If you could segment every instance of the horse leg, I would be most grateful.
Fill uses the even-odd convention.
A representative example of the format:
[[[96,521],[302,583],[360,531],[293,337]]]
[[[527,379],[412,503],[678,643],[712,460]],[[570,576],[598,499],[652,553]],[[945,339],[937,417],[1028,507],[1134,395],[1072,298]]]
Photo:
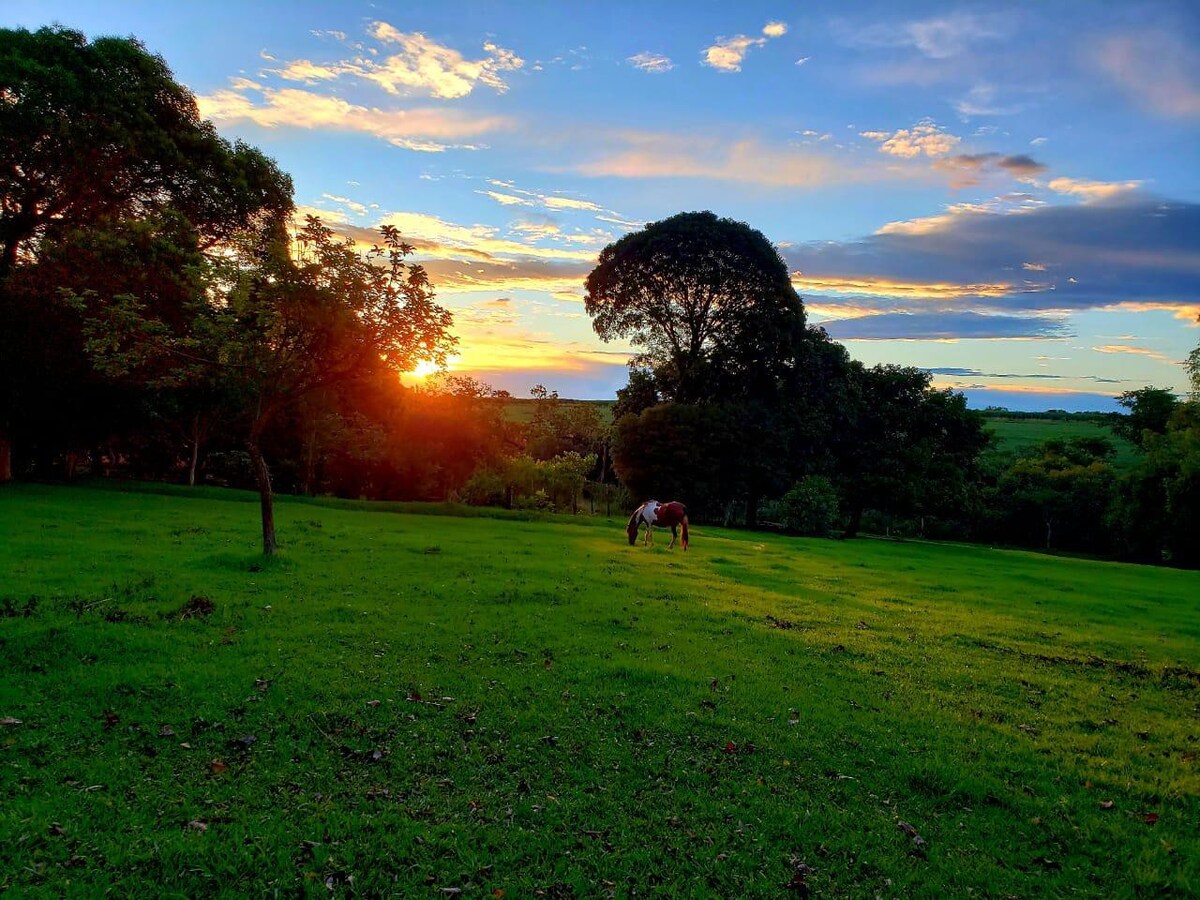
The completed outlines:
[[[678,530],[675,524],[671,525],[672,539],[669,544],[668,549],[673,549],[677,541],[678,535]]]

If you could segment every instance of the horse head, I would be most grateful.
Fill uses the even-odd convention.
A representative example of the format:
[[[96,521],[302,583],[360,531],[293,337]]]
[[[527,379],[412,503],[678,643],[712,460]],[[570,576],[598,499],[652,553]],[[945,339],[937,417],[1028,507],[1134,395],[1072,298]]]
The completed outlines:
[[[627,525],[627,532],[630,546],[633,546],[636,542],[640,526],[639,518],[641,511],[641,507],[632,514]]]

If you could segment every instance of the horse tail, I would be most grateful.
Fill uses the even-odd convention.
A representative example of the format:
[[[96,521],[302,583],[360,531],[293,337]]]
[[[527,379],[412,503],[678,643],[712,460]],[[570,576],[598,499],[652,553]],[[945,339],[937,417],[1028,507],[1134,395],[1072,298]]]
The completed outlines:
[[[682,535],[682,544],[683,550],[687,551],[689,539],[688,524],[688,519],[685,513],[681,521]]]

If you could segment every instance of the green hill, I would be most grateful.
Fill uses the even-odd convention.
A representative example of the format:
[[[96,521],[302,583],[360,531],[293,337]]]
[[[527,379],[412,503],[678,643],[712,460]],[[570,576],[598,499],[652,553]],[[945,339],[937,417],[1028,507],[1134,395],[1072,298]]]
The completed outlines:
[[[257,553],[256,510],[248,503],[101,490],[15,486],[0,494],[0,888],[21,896],[269,894],[519,897],[779,895],[857,897],[1192,895],[1200,893],[1200,784],[1196,708],[1200,679],[1200,580],[1192,573],[948,545],[804,540],[695,527],[690,552],[628,546],[619,521],[526,521],[378,513],[282,499],[278,508],[283,554],[266,564]]]

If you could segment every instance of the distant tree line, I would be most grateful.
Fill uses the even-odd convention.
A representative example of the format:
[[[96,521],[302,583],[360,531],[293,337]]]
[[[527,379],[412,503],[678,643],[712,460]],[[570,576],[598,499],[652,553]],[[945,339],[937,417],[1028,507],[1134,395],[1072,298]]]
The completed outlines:
[[[708,212],[680,213],[606,246],[586,284],[586,308],[601,339],[626,339],[638,350],[609,422],[595,405],[568,402],[542,386],[534,390],[528,422],[513,421],[507,394],[468,378],[443,376],[406,389],[397,377],[424,362],[442,364],[455,347],[451,319],[401,234],[386,228],[366,253],[314,218],[294,227],[291,180],[257,149],[220,138],[164,63],[133,39],[87,38],[68,29],[0,30],[0,414],[0,478],[71,478],[80,473],[248,487],[259,491],[264,552],[275,551],[274,491],[385,499],[447,500],[543,510],[623,512],[647,497],[684,500],[694,521],[853,537],[862,531],[992,542],[1188,566],[1200,565],[1200,411],[1167,390],[1148,388],[1122,396],[1127,414],[1109,420],[1116,437],[1138,446],[1133,467],[1114,467],[1112,443],[1097,439],[1053,440],[1012,456],[990,450],[985,417],[916,368],[862,364],[809,322],[780,254],[759,231]],[[1200,347],[1186,365],[1193,388],[1200,391]]]

